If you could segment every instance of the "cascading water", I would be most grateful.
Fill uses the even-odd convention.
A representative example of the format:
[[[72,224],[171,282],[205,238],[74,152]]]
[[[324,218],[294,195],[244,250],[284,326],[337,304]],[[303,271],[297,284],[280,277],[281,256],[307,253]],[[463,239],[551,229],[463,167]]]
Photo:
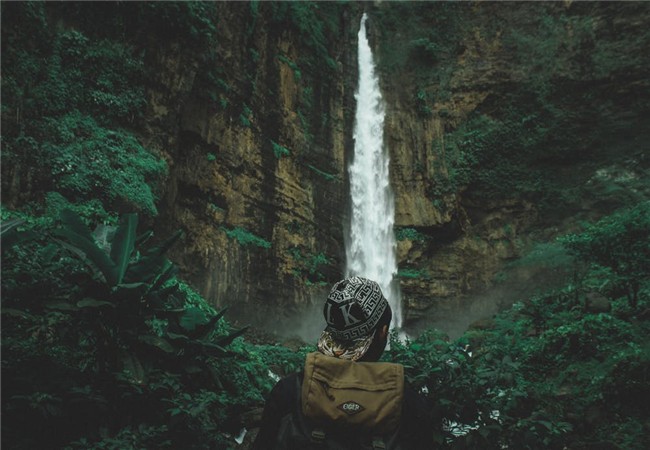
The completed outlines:
[[[397,271],[395,251],[396,245],[393,229],[394,219],[394,200],[389,181],[389,157],[383,143],[384,108],[371,50],[366,34],[366,26],[367,14],[363,14],[358,35],[358,69],[359,73],[358,90],[355,96],[357,102],[354,133],[354,156],[349,168],[351,199],[352,207],[349,232],[346,243],[347,277],[356,275],[372,279],[378,283],[389,302],[393,311],[393,328],[400,328],[402,320],[400,291],[398,282],[395,278]]]

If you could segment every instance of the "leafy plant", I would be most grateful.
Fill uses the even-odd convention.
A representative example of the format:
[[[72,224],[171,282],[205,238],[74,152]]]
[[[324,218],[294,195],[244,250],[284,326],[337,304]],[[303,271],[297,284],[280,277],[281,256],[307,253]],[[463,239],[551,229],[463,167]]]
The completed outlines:
[[[224,227],[220,227],[226,234],[229,238],[237,240],[241,245],[246,246],[251,245],[263,248],[271,248],[271,243],[260,237],[248,231],[241,227],[237,227],[233,229],[228,229]]]
[[[645,201],[632,208],[618,212],[603,218],[595,224],[587,225],[585,231],[579,234],[571,234],[559,239],[562,244],[580,259],[604,268],[610,269],[615,276],[615,283],[623,288],[632,306],[637,304],[639,291],[642,285],[641,280],[648,278],[650,263],[650,202]]]
[[[431,277],[425,269],[405,268],[398,271],[398,275],[400,278],[413,279],[427,279]]]
[[[274,154],[277,159],[279,159],[285,156],[289,156],[291,153],[289,149],[273,141],[271,141],[272,146]]]
[[[250,386],[228,385],[226,381],[238,369],[259,379],[258,367],[247,362],[247,351],[239,344],[232,350],[227,349],[246,329],[232,331],[223,319],[224,311],[216,312],[199,296],[175,278],[175,267],[164,254],[180,237],[180,232],[145,249],[153,233],[137,234],[137,215],[124,215],[118,227],[100,225],[93,233],[77,214],[65,209],[61,214],[62,226],[52,234],[58,244],[14,245],[3,262],[14,261],[10,271],[3,273],[2,315],[11,318],[11,324],[3,328],[3,414],[10,412],[3,424],[3,441],[30,448],[61,447],[68,442],[74,448],[100,448],[113,442],[147,442],[151,445],[164,445],[198,448],[222,439],[219,434],[227,431],[225,411],[255,400],[259,402],[260,394]],[[3,241],[17,226],[18,222],[9,222],[4,226]],[[42,430],[38,433],[25,433],[24,426]],[[32,283],[24,285],[18,281],[31,276]],[[83,418],[85,428],[75,426]],[[232,362],[223,364],[218,361],[225,358]],[[29,255],[29,248],[34,248],[36,253]]]
[[[306,251],[304,251],[298,247],[292,247],[289,251],[290,255],[297,267],[294,272],[295,276],[303,277],[310,283],[324,282],[325,277],[321,271],[332,263],[323,252],[317,254]]]
[[[413,241],[422,242],[426,241],[428,238],[426,235],[414,228],[406,227],[398,227],[395,231],[396,239],[400,241],[405,240],[409,240]]]
[[[310,164],[309,163],[308,168],[328,181],[340,181],[340,179],[337,175],[325,172],[317,168]]]

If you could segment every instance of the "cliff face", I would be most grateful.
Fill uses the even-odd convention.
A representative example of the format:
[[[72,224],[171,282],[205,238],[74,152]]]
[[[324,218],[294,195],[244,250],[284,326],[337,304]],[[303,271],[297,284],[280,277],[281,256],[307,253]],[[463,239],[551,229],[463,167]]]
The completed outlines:
[[[555,3],[503,5],[494,1],[469,4],[419,5],[410,10],[404,5],[379,4],[375,12],[378,50],[384,67],[382,79],[387,107],[386,141],[392,157],[392,183],[396,192],[396,226],[420,233],[399,240],[399,265],[416,276],[402,276],[401,284],[408,317],[417,318],[433,305],[439,306],[470,291],[489,287],[504,264],[525,254],[538,242],[552,243],[554,237],[573,227],[577,218],[592,218],[647,196],[647,155],[642,151],[648,123],[648,107],[638,100],[648,99],[649,87],[646,76],[650,61],[640,53],[650,42],[650,37],[643,27],[650,22],[650,8],[644,5]]]
[[[347,166],[352,150],[357,70],[356,47],[361,8],[366,8],[386,106],[385,144],[390,153],[401,286],[408,318],[423,317],[428,309],[489,286],[503,266],[575,226],[576,220],[595,218],[616,208],[648,198],[648,130],[650,6],[640,2],[521,2],[379,2],[375,3],[291,2],[103,3],[92,8],[66,2],[3,6],[3,12],[24,24],[3,29],[3,80],[3,185],[5,205],[17,208],[56,189],[75,201],[96,195],[93,187],[112,182],[84,155],[103,150],[107,138],[136,163],[148,151],[163,157],[168,166],[156,205],[144,179],[164,172],[114,159],[110,170],[121,176],[115,192],[101,193],[101,202],[120,211],[133,204],[148,205],[149,221],[161,237],[181,227],[186,236],[171,256],[181,267],[181,275],[217,306],[231,306],[232,315],[259,323],[282,316],[268,314],[264,305],[284,312],[309,304],[342,275],[344,262],[343,234],[349,207]],[[37,142],[49,133],[47,145]],[[8,57],[16,67],[4,67]],[[48,57],[49,67],[37,67]]]
[[[648,97],[647,58],[638,54],[647,42],[648,8],[640,5],[518,4],[516,9],[494,3],[449,5],[384,3],[371,8],[370,32],[378,55],[387,110],[385,137],[392,161],[391,174],[396,197],[396,227],[400,236],[398,254],[407,319],[424,316],[427,309],[489,285],[505,263],[525,254],[536,242],[548,240],[570,227],[576,211],[596,216],[631,199],[619,193],[603,197],[609,172],[628,174],[617,185],[647,194],[637,183],[646,167],[632,141],[643,131],[647,108],[639,99]],[[343,229],[348,207],[346,161],[350,158],[356,78],[356,34],[360,12],[345,8],[334,13],[338,35],[329,35],[326,43],[329,60],[308,58],[318,52],[295,27],[279,27],[264,9],[252,20],[247,5],[223,4],[218,24],[218,96],[205,96],[206,82],[200,77],[215,61],[196,61],[181,47],[161,48],[153,58],[161,70],[149,94],[148,135],[161,137],[156,146],[165,153],[171,169],[161,207],[161,232],[180,226],[187,231],[186,246],[175,253],[186,277],[213,303],[233,307],[236,316],[246,315],[264,305],[296,306],[308,304],[340,275],[344,264]]]
[[[149,94],[148,135],[160,137],[155,146],[166,155],[170,168],[158,222],[161,234],[179,227],[186,231],[185,246],[176,250],[175,259],[182,267],[183,273],[209,300],[220,306],[229,306],[234,316],[245,315],[247,320],[264,320],[264,305],[291,307],[310,303],[312,293],[322,288],[319,284],[339,277],[344,253],[342,230],[347,205],[345,164],[351,136],[349,110],[352,106],[356,64],[356,20],[351,12],[344,11],[333,16],[340,34],[327,41],[327,60],[320,57],[290,21],[279,22],[270,18],[273,12],[263,3],[253,20],[248,4],[221,3],[219,16],[216,58],[211,61],[196,61],[187,50],[179,47],[160,48],[150,62],[161,69]],[[216,95],[206,95],[205,72],[217,72]],[[248,31],[242,32],[243,24],[248,24]],[[259,317],[249,315],[256,310]]]

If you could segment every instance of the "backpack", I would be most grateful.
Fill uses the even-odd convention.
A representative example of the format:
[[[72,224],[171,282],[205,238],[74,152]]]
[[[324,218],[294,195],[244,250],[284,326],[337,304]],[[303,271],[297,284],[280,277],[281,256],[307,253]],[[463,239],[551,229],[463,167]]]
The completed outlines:
[[[399,429],[402,407],[404,386],[403,367],[397,364],[385,363],[363,363],[341,360],[315,352],[307,355],[303,380],[296,378],[297,402],[291,413],[282,418],[274,450],[405,450],[400,442]]]

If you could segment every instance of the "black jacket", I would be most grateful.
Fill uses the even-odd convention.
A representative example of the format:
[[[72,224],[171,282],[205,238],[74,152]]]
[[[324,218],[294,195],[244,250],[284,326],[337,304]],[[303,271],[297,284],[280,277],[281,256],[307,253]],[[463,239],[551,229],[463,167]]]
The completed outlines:
[[[299,402],[297,396],[300,395],[295,388],[297,380],[302,380],[303,373],[299,372],[288,376],[280,380],[271,391],[266,403],[259,432],[253,446],[253,450],[272,450],[276,440],[282,418],[291,413]],[[432,423],[428,416],[425,400],[409,387],[405,387],[400,428],[400,437],[406,448],[410,450],[432,450],[433,446]]]

